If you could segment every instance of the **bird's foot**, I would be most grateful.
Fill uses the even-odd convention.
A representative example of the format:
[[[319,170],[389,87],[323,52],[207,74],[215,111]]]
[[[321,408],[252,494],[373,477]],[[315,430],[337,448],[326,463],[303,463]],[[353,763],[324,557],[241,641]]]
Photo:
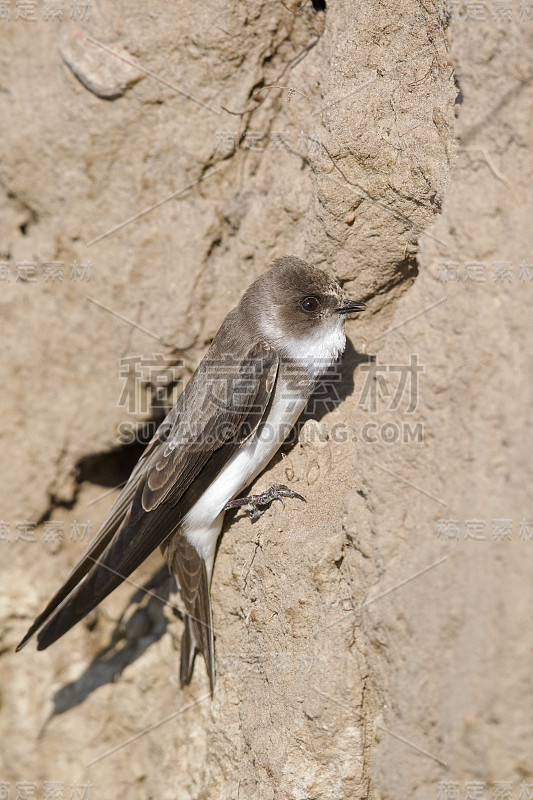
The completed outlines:
[[[252,521],[256,520],[263,514],[266,509],[259,506],[265,506],[269,504],[274,500],[279,500],[285,508],[284,498],[296,498],[306,502],[305,498],[301,495],[291,490],[284,485],[277,484],[261,494],[241,498],[237,498],[231,501],[226,505],[224,510],[243,507],[248,513]]]

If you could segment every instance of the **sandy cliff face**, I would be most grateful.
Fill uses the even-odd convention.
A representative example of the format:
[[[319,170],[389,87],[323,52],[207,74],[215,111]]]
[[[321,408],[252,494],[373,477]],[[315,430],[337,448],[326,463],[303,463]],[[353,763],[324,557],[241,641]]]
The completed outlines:
[[[428,798],[463,797],[477,783],[488,798],[508,781],[513,798],[533,783],[529,730],[533,513],[527,491],[531,399],[529,323],[533,268],[531,217],[531,15],[525,5],[451,4],[448,15],[420,2],[250,2],[208,4],[65,4],[42,3],[23,15],[15,3],[0,24],[2,133],[0,241],[3,328],[2,577],[0,670],[2,690],[0,777],[15,798],[27,783],[37,797],[55,790],[95,798]],[[272,508],[253,526],[241,515],[228,516],[214,569],[213,590],[218,676],[214,701],[206,700],[207,678],[199,659],[192,685],[182,692],[176,680],[181,623],[171,608],[179,603],[156,554],[85,622],[45,653],[12,649],[96,531],[141,450],[129,441],[156,416],[145,383],[179,392],[242,291],[275,258],[287,253],[304,257],[338,277],[349,296],[368,303],[367,313],[346,325],[350,343],[344,360],[293,439],[255,486],[287,483],[308,501]]]

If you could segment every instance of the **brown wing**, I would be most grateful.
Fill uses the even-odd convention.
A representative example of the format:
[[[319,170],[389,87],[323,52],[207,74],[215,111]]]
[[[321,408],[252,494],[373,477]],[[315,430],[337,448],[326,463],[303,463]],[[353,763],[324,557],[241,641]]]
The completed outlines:
[[[180,522],[197,498],[246,438],[256,430],[267,407],[274,385],[278,367],[278,355],[267,344],[259,343],[236,365],[225,364],[205,358],[186,388],[177,405],[160,427],[112,510],[96,540],[86,552],[67,580],[33,624],[17,649],[21,647],[38,631],[38,649],[45,649],[79,621],[126,578],[170,535],[179,528]]]
[[[126,485],[114,503],[106,519],[94,540],[90,544],[77,563],[62,586],[54,596],[44,610],[36,619],[16,649],[21,650],[25,645],[51,614],[80,582],[95,564],[126,518],[141,480],[149,467],[154,451],[167,439],[170,434],[178,406],[176,405],[159,427],[134,468]]]

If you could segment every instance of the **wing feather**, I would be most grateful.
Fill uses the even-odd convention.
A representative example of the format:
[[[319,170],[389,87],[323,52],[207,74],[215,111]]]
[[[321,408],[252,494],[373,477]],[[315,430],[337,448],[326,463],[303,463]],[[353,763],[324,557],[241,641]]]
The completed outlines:
[[[273,391],[278,368],[278,354],[266,344],[258,343],[238,364],[221,376],[216,363],[206,357],[191,380],[177,404],[156,433],[98,535],[64,584],[37,618],[20,644],[19,649],[38,631],[38,649],[44,649],[70,629],[123,581],[152,551],[177,530],[182,519],[208,484],[224,466],[242,442],[256,430],[262,419]]]

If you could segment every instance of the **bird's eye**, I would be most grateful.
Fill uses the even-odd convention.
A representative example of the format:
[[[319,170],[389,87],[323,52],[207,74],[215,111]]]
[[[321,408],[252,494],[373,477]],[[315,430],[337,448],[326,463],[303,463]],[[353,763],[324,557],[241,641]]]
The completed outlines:
[[[301,303],[301,307],[305,312],[312,313],[317,311],[320,307],[320,303],[318,299],[314,296],[310,296],[305,298]]]

